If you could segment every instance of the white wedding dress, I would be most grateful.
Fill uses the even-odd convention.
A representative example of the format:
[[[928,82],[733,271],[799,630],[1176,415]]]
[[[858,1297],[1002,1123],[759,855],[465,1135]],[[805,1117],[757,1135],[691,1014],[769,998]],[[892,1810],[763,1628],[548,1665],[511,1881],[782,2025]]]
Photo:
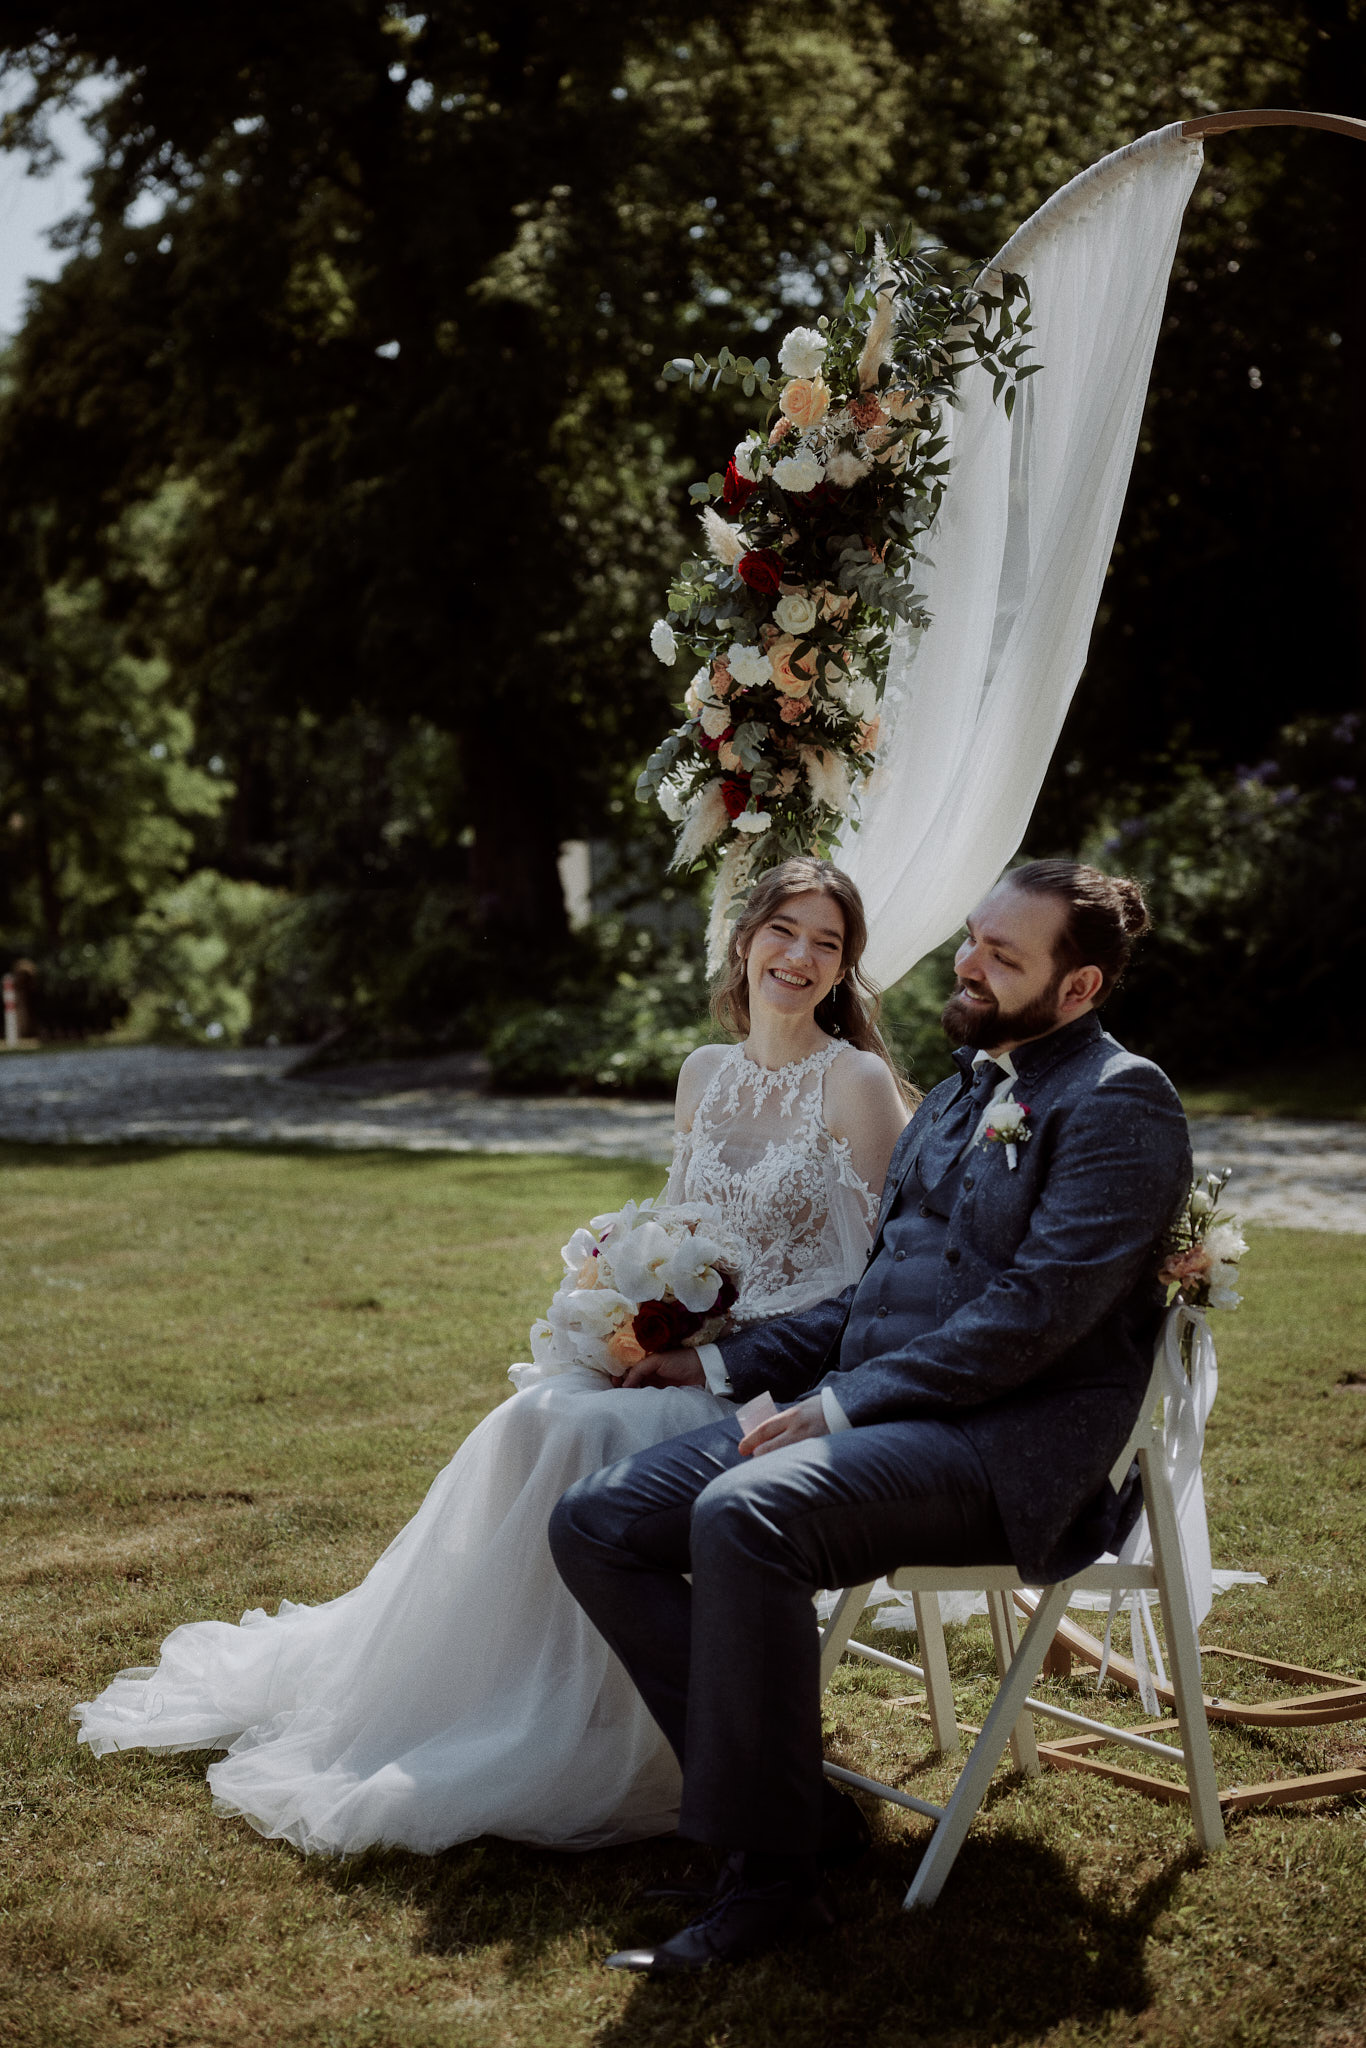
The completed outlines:
[[[585,1367],[517,1391],[475,1428],[360,1586],[331,1602],[180,1626],[163,1642],[159,1666],[129,1670],[72,1714],[91,1750],[227,1748],[208,1773],[216,1809],[309,1852],[343,1854],[385,1844],[431,1853],[483,1833],[578,1849],[666,1832],[675,1827],[680,1783],[676,1762],[624,1671],[558,1579],[547,1546],[548,1515],[565,1488],[586,1472],[716,1418],[728,1406],[703,1388],[615,1390]],[[688,1133],[679,1135],[664,1199],[714,1203],[751,1247],[752,1262],[733,1315],[743,1321],[792,1312],[838,1291],[864,1268],[877,1202],[823,1119],[824,1080],[843,1048],[833,1041],[805,1061],[769,1071],[734,1047],[717,1064]]]

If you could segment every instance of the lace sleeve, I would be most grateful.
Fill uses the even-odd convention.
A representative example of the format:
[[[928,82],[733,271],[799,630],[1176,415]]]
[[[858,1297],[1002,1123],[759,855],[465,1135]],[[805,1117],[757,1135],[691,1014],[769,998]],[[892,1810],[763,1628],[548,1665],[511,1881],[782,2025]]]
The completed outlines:
[[[692,1154],[691,1131],[676,1130],[674,1134],[672,1159],[668,1176],[661,1198],[665,1203],[681,1203],[687,1200],[686,1189],[687,1173]]]

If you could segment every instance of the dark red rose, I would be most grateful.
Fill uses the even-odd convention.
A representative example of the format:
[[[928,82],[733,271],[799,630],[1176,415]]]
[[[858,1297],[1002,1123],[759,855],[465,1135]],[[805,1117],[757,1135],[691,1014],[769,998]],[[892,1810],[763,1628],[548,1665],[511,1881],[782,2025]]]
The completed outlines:
[[[734,728],[731,724],[720,734],[715,737],[708,735],[698,720],[695,738],[700,748],[713,753],[717,752],[722,743],[733,736]]]
[[[756,483],[741,476],[732,459],[726,467],[722,496],[722,503],[725,509],[734,512],[742,511],[758,487]]]
[[[740,578],[761,595],[775,595],[781,583],[784,571],[783,559],[774,549],[758,548],[749,551],[740,558],[737,567]]]
[[[712,1315],[723,1314],[729,1311],[738,1297],[738,1291],[734,1282],[728,1277],[723,1277],[717,1298],[708,1314]]]
[[[655,1301],[642,1304],[633,1321],[632,1329],[637,1341],[647,1353],[651,1353],[676,1348],[701,1326],[705,1318],[700,1314],[688,1310],[682,1303],[676,1300],[668,1302]]]
[[[721,789],[722,799],[729,818],[734,819],[747,807],[750,796],[750,777],[744,774],[723,778]]]

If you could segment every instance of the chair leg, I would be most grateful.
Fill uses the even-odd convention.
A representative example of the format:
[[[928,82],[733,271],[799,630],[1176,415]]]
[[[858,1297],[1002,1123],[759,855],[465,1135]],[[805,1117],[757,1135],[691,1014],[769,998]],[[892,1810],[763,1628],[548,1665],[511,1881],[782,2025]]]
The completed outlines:
[[[1016,1653],[1017,1644],[1013,1600],[1009,1594],[989,1591],[986,1595],[999,1676],[1004,1679]],[[1032,1715],[1027,1709],[1020,1716],[1010,1735],[1009,1747],[1015,1768],[1026,1776],[1037,1777],[1041,1770]]]
[[[924,1669],[928,1708],[935,1748],[945,1756],[959,1753],[960,1740],[938,1596],[933,1593],[913,1593],[913,1604],[922,1665]]]
[[[821,1691],[825,1690],[844,1652],[853,1630],[862,1612],[874,1581],[864,1585],[843,1589],[821,1633],[819,1679]]]
[[[1066,1582],[1043,1591],[1033,1619],[1013,1656],[979,1736],[974,1743],[950,1799],[903,1902],[907,1910],[932,1904],[937,1899],[984,1797],[1011,1731],[1018,1719],[1067,1603],[1071,1585]]]
[[[1198,1642],[1190,1604],[1175,1513],[1166,1475],[1153,1470],[1154,1451],[1144,1446],[1138,1453],[1158,1591],[1164,1622],[1194,1830],[1200,1847],[1207,1851],[1222,1847],[1226,1838],[1204,1703]]]

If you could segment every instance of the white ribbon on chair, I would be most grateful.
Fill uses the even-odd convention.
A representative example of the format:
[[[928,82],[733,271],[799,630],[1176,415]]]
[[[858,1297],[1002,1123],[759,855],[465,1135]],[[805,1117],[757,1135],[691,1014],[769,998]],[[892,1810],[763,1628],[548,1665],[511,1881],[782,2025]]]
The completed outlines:
[[[1198,1628],[1212,1606],[1214,1587],[1202,1474],[1202,1459],[1206,1427],[1218,1388],[1217,1354],[1205,1312],[1178,1300],[1168,1311],[1156,1347],[1155,1364],[1159,1372],[1163,1408],[1162,1447],[1179,1526],[1182,1559],[1194,1624]],[[1111,1597],[1097,1686],[1107,1674],[1114,1617],[1122,1606],[1131,1614],[1133,1656],[1145,1710],[1156,1716],[1159,1706],[1149,1670],[1147,1650],[1150,1646],[1160,1683],[1167,1681],[1153,1622],[1149,1593],[1139,1591]],[[1142,1514],[1117,1556],[1124,1562],[1150,1563],[1153,1551],[1146,1514]],[[1183,1340],[1189,1332],[1189,1371],[1183,1353]]]

